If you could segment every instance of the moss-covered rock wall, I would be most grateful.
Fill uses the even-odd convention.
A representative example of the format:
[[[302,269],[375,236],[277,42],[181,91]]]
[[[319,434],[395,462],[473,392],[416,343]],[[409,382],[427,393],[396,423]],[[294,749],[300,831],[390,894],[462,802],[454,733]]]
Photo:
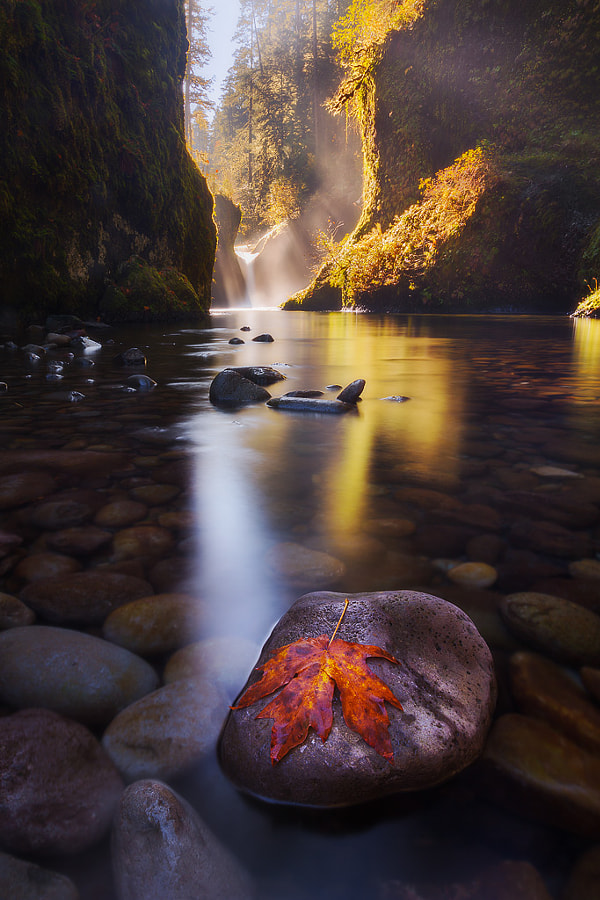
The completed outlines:
[[[582,271],[600,273],[600,257],[592,237],[600,222],[600,1],[596,0],[435,0],[420,4],[407,0],[403,4],[417,10],[406,27],[393,29],[373,50],[352,98],[362,126],[364,165],[364,209],[357,228],[344,245],[330,248],[329,258],[312,286],[286,303],[288,308],[334,308],[345,305],[377,309],[440,311],[501,309],[569,313],[583,292]]]
[[[173,268],[184,274],[197,295],[196,314],[208,310],[216,240],[212,214],[212,199],[204,179],[187,153],[184,138],[182,86],[187,46],[182,0],[2,0],[0,7],[0,101],[3,111],[3,126],[0,130],[0,295],[3,311],[11,310],[23,318],[40,317],[46,311],[97,315],[102,296],[129,257],[136,256],[158,268]]]

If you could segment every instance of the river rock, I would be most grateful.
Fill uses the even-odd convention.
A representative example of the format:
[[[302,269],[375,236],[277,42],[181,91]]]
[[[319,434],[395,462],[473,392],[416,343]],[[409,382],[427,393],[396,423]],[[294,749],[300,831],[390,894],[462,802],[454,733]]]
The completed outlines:
[[[102,624],[109,613],[114,609],[132,600],[152,593],[152,586],[142,579],[119,573],[94,569],[63,576],[58,576],[33,582],[23,589],[19,598],[43,619],[56,623],[73,623],[92,625]]]
[[[118,498],[106,504],[99,509],[94,518],[94,522],[98,527],[123,528],[132,525],[145,517],[148,511],[147,506],[140,502],[126,498]]]
[[[127,782],[141,778],[154,777],[169,779],[185,772],[214,748],[228,708],[226,697],[215,685],[194,679],[173,682],[151,693],[124,709],[110,724],[103,735],[102,744]]]
[[[551,556],[562,558],[578,559],[591,554],[592,544],[590,537],[585,532],[568,530],[556,522],[526,520],[518,521],[510,528],[510,539],[512,543]]]
[[[267,401],[272,395],[264,388],[231,369],[225,369],[216,375],[209,388],[209,398],[211,403],[216,406],[234,407]]]
[[[92,733],[84,726],[44,709],[26,709],[3,718],[0,739],[0,780],[3,786],[0,807],[0,843],[11,852],[27,854],[74,854],[84,850],[101,840],[109,828],[124,785],[116,769]]]
[[[130,494],[133,499],[142,503],[150,507],[167,504],[180,494],[180,489],[177,485],[171,484],[154,484],[142,485],[131,489]]]
[[[365,521],[362,526],[365,532],[379,537],[400,538],[407,537],[413,534],[416,530],[416,523],[410,519],[390,517],[386,518],[370,519]]]
[[[0,852],[0,897],[10,900],[79,900],[79,893],[71,880],[65,876],[47,869],[28,861]]]
[[[139,392],[148,392],[153,390],[157,386],[157,382],[148,376],[143,374],[136,373],[127,378],[127,385],[135,390]]]
[[[98,450],[56,450],[52,449],[36,450],[21,449],[0,452],[0,472],[11,472],[21,473],[24,469],[40,467],[54,471],[70,473],[74,475],[88,475],[96,477],[101,474],[106,474],[124,468],[127,464],[126,454],[113,452],[106,452]],[[44,494],[41,493],[31,499],[37,499]],[[32,472],[23,473],[28,477]]]
[[[266,555],[267,565],[274,574],[283,578],[292,585],[296,587],[321,586],[330,586],[342,578],[346,571],[344,563],[332,556],[321,551],[311,549],[293,542],[282,542],[271,547]]]
[[[109,543],[113,537],[112,532],[101,529],[93,525],[84,525],[78,527],[66,528],[50,533],[46,537],[46,545],[51,551],[77,557],[84,556],[90,556],[102,547]]]
[[[0,632],[0,699],[14,708],[40,707],[46,708],[86,724],[104,725],[111,721],[120,710],[157,688],[159,682],[157,674],[150,665],[129,651],[96,637],[73,630],[41,625],[31,625]]]
[[[494,567],[484,562],[463,562],[450,568],[447,574],[450,580],[465,587],[486,588],[490,586],[497,580],[498,574]]]
[[[326,414],[341,414],[349,412],[356,411],[356,405],[336,400],[331,400],[285,395],[278,398],[273,398],[267,401],[267,405],[272,408],[292,411],[321,413]]]
[[[28,521],[40,529],[49,530],[61,530],[65,528],[78,526],[92,517],[95,509],[87,502],[88,497],[72,493],[55,499],[51,499],[35,507],[28,517]]]
[[[103,626],[103,636],[108,640],[142,656],[149,656],[167,653],[195,640],[200,632],[204,609],[203,603],[196,597],[183,593],[161,593],[136,599],[114,610],[106,619]]]
[[[176,651],[167,662],[163,674],[164,683],[193,678],[215,683],[223,689],[229,701],[233,701],[258,656],[260,649],[254,642],[242,637],[233,635],[225,637],[212,637],[191,644]]]
[[[138,558],[156,560],[168,553],[174,547],[174,539],[170,532],[166,529],[156,525],[138,524],[122,530],[116,533],[113,538],[113,552],[115,561]]]
[[[140,780],[126,788],[119,804],[112,836],[112,859],[116,886],[120,900],[186,900],[205,897],[211,900],[251,900],[255,895],[251,879],[237,861],[217,839],[187,802],[162,782],[150,780]]]
[[[483,756],[477,765],[481,791],[485,796],[516,814],[562,829],[597,839],[600,837],[600,760],[597,755],[591,754],[541,720],[510,712],[500,717],[494,725],[487,742]]]
[[[576,862],[561,896],[561,900],[598,900],[598,887],[600,883],[600,845],[597,844],[583,853]]]
[[[600,703],[600,669],[588,667],[582,667],[580,671],[580,675],[583,683],[587,690],[598,703]]]
[[[369,659],[370,670],[383,679],[403,706],[403,712],[387,704],[393,761],[386,760],[345,724],[337,697],[333,701],[333,727],[325,743],[310,729],[307,738],[273,766],[270,757],[272,720],[255,718],[268,700],[229,712],[218,750],[223,770],[239,789],[277,801],[326,807],[345,806],[398,792],[424,789],[444,781],[470,764],[481,753],[497,697],[491,653],[470,619],[455,606],[428,594],[406,591],[347,594],[350,602],[336,636],[346,640],[380,647],[399,661],[399,665],[376,658]],[[263,665],[275,650],[298,639],[333,634],[347,595],[318,591],[299,598],[276,626],[261,653],[258,664]],[[247,683],[257,681],[257,673],[253,671]]]
[[[23,471],[4,475],[0,477],[0,510],[6,510],[24,505],[52,493],[56,486],[55,479],[49,473],[41,471]]]
[[[266,366],[243,366],[237,367],[228,367],[227,371],[233,371],[256,384],[264,387],[286,379],[286,376],[274,368]]]
[[[337,396],[337,400],[347,403],[353,404],[357,403],[364,389],[366,383],[364,379],[357,379],[345,387]]]
[[[564,599],[547,594],[532,592],[521,592],[507,595],[500,601],[499,610],[509,629],[524,642],[560,662],[580,666],[595,666],[600,664],[600,616],[583,607]]]
[[[81,570],[82,564],[74,558],[60,553],[40,552],[23,558],[15,568],[15,574],[26,581],[31,582],[59,576],[72,574]]]
[[[597,582],[597,586],[600,591],[600,560],[593,558],[591,559],[584,559],[572,561],[569,565],[569,572],[572,577],[578,579],[585,581],[590,581]]]
[[[509,666],[511,689],[518,711],[526,715],[546,720],[551,726],[590,751],[600,755],[600,710],[569,671],[540,655],[528,652],[518,652],[511,657]]]
[[[135,367],[145,367],[147,360],[145,354],[138,347],[132,347],[116,355],[113,359],[113,363],[120,366]]]
[[[260,342],[269,343],[275,341],[272,335],[268,333],[262,333],[251,339],[255,342]]]
[[[35,621],[35,613],[31,610],[16,597],[9,594],[0,592],[0,630],[10,629],[30,625]]]

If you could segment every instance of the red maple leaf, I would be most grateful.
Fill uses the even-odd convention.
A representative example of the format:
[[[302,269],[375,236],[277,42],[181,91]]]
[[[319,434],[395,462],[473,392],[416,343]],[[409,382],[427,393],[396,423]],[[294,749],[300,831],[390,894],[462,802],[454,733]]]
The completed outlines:
[[[249,686],[232,710],[246,708],[284,686],[280,692],[255,718],[273,718],[271,738],[271,760],[274,765],[291,749],[304,741],[311,726],[324,743],[329,735],[333,722],[332,702],[336,685],[339,691],[344,719],[349,728],[357,733],[386,760],[393,761],[393,752],[389,732],[389,718],[385,705],[386,701],[402,711],[403,707],[387,685],[373,673],[366,663],[368,657],[380,657],[399,665],[396,659],[377,646],[348,642],[335,637],[348,604],[348,599],[332,636],[325,635],[297,640],[276,650],[267,662],[256,668],[263,671],[260,680]]]

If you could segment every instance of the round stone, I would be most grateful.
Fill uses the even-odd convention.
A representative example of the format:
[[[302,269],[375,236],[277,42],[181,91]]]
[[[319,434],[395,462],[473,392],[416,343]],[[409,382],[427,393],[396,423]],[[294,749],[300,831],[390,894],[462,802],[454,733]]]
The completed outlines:
[[[9,594],[0,592],[0,630],[11,629],[19,627],[31,625],[35,620],[35,615],[21,600]]]
[[[137,599],[118,608],[109,615],[103,625],[103,636],[108,640],[143,656],[149,656],[171,652],[180,647],[197,639],[201,629],[204,609],[204,604],[196,597],[182,593],[161,593]]]
[[[109,613],[114,609],[132,600],[152,593],[152,586],[142,579],[120,573],[93,569],[69,575],[48,578],[31,583],[20,593],[20,599],[41,617],[53,623],[75,623],[91,625],[102,624]]]
[[[593,559],[582,559],[569,563],[569,572],[573,578],[594,581],[600,581],[600,560],[592,558]]]
[[[54,500],[49,500],[39,505],[33,510],[29,519],[32,524],[41,529],[48,530],[59,530],[80,525],[92,517],[93,513],[93,508],[81,498],[76,496],[64,497]]]
[[[271,395],[266,389],[231,369],[225,369],[216,375],[211,383],[209,391],[209,398],[211,403],[217,406],[226,406],[233,407],[260,402],[264,402],[269,399]]]
[[[490,586],[497,580],[498,574],[494,567],[484,562],[464,562],[452,567],[447,573],[450,580],[465,587],[485,588]]]
[[[76,556],[89,556],[111,541],[112,533],[92,525],[84,525],[84,526],[68,528],[49,533],[46,537],[46,544],[51,551]]]
[[[328,586],[333,584],[345,574],[346,568],[342,562],[326,553],[317,550],[313,550],[293,542],[284,542],[275,545],[267,552],[266,561],[269,568],[277,575],[284,578],[292,585],[296,587],[304,587],[321,585]]]
[[[166,785],[158,781],[140,780],[126,788],[119,804],[112,837],[112,857],[116,886],[120,900],[158,900],[209,897],[213,900],[251,900],[257,895],[250,879],[237,861],[212,833],[189,804]]]
[[[395,518],[383,518],[381,519],[371,519],[363,523],[363,527],[366,532],[380,537],[385,537],[400,538],[412,535],[416,530],[416,525],[411,519]]]
[[[33,554],[22,559],[15,569],[15,574],[26,581],[31,582],[75,573],[81,570],[82,566],[78,560],[60,553],[42,552]]]
[[[1,475],[0,480],[0,511],[18,507],[31,502],[52,493],[56,486],[55,480],[50,474],[40,471],[24,471],[11,474]]]
[[[272,697],[229,712],[219,746],[220,761],[225,773],[240,790],[277,801],[327,807],[350,805],[402,791],[422,790],[446,780],[470,764],[481,753],[491,721],[497,693],[491,653],[468,616],[452,604],[428,594],[400,591],[347,595],[349,604],[335,637],[383,650],[398,662],[377,658],[376,653],[369,653],[368,667],[402,704],[403,711],[388,703],[380,728],[389,734],[393,756],[387,758],[347,725],[337,696],[333,696],[333,725],[325,742],[312,730],[278,762],[272,763],[270,750],[273,719],[257,717]],[[262,651],[257,665],[265,665],[276,650],[298,640],[333,635],[343,609],[346,594],[315,592],[299,598],[276,626]],[[358,711],[369,706],[368,695],[359,676],[356,680]],[[366,716],[369,725],[382,704],[373,704]],[[257,681],[258,673],[252,672],[248,684]]]
[[[9,900],[79,900],[80,895],[72,881],[65,876],[47,869],[28,861],[0,852],[0,896]]]
[[[127,650],[96,637],[73,630],[41,625],[32,625],[0,632],[0,699],[14,708],[38,707],[51,709],[58,713],[87,724],[107,724],[125,707],[157,688],[159,681],[155,670],[146,662]]]
[[[115,767],[91,732],[85,726],[43,709],[26,709],[3,718],[0,736],[0,780],[3,786],[0,808],[0,841],[6,850],[20,854],[74,854],[91,847],[103,838],[110,826],[124,785]]]
[[[96,514],[94,521],[96,525],[102,528],[106,527],[113,528],[124,528],[142,520],[146,515],[148,511],[146,505],[137,501],[125,498],[112,501],[101,508]]]
[[[180,494],[180,488],[171,484],[150,484],[131,489],[130,494],[133,499],[149,506],[162,505],[168,503]]]
[[[102,737],[103,746],[127,782],[146,777],[172,778],[187,771],[215,747],[219,732],[226,715],[228,706],[225,696],[215,685],[193,679],[172,682],[125,708],[110,724]]]
[[[231,702],[237,695],[256,659],[260,649],[253,641],[237,636],[208,638],[181,648],[170,657],[163,672],[163,678],[166,683],[184,679],[194,678],[215,683],[222,688]]]
[[[596,666],[600,664],[600,616],[585,608],[568,600],[543,593],[522,592],[508,595],[501,600],[499,610],[509,629],[524,642],[560,662],[581,666]]]
[[[114,535],[113,542],[114,557],[118,560],[130,559],[138,557],[159,558],[171,550],[174,544],[174,539],[168,530],[159,526],[151,525],[136,525],[120,531]]]

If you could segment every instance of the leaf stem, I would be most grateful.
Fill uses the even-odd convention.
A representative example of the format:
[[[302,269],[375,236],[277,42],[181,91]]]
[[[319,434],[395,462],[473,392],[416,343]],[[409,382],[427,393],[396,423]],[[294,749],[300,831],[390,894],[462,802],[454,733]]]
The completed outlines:
[[[328,650],[332,643],[339,628],[343,618],[346,612],[349,602],[348,598],[346,598],[343,611],[342,612],[337,623],[334,631],[331,637],[327,646]]]

